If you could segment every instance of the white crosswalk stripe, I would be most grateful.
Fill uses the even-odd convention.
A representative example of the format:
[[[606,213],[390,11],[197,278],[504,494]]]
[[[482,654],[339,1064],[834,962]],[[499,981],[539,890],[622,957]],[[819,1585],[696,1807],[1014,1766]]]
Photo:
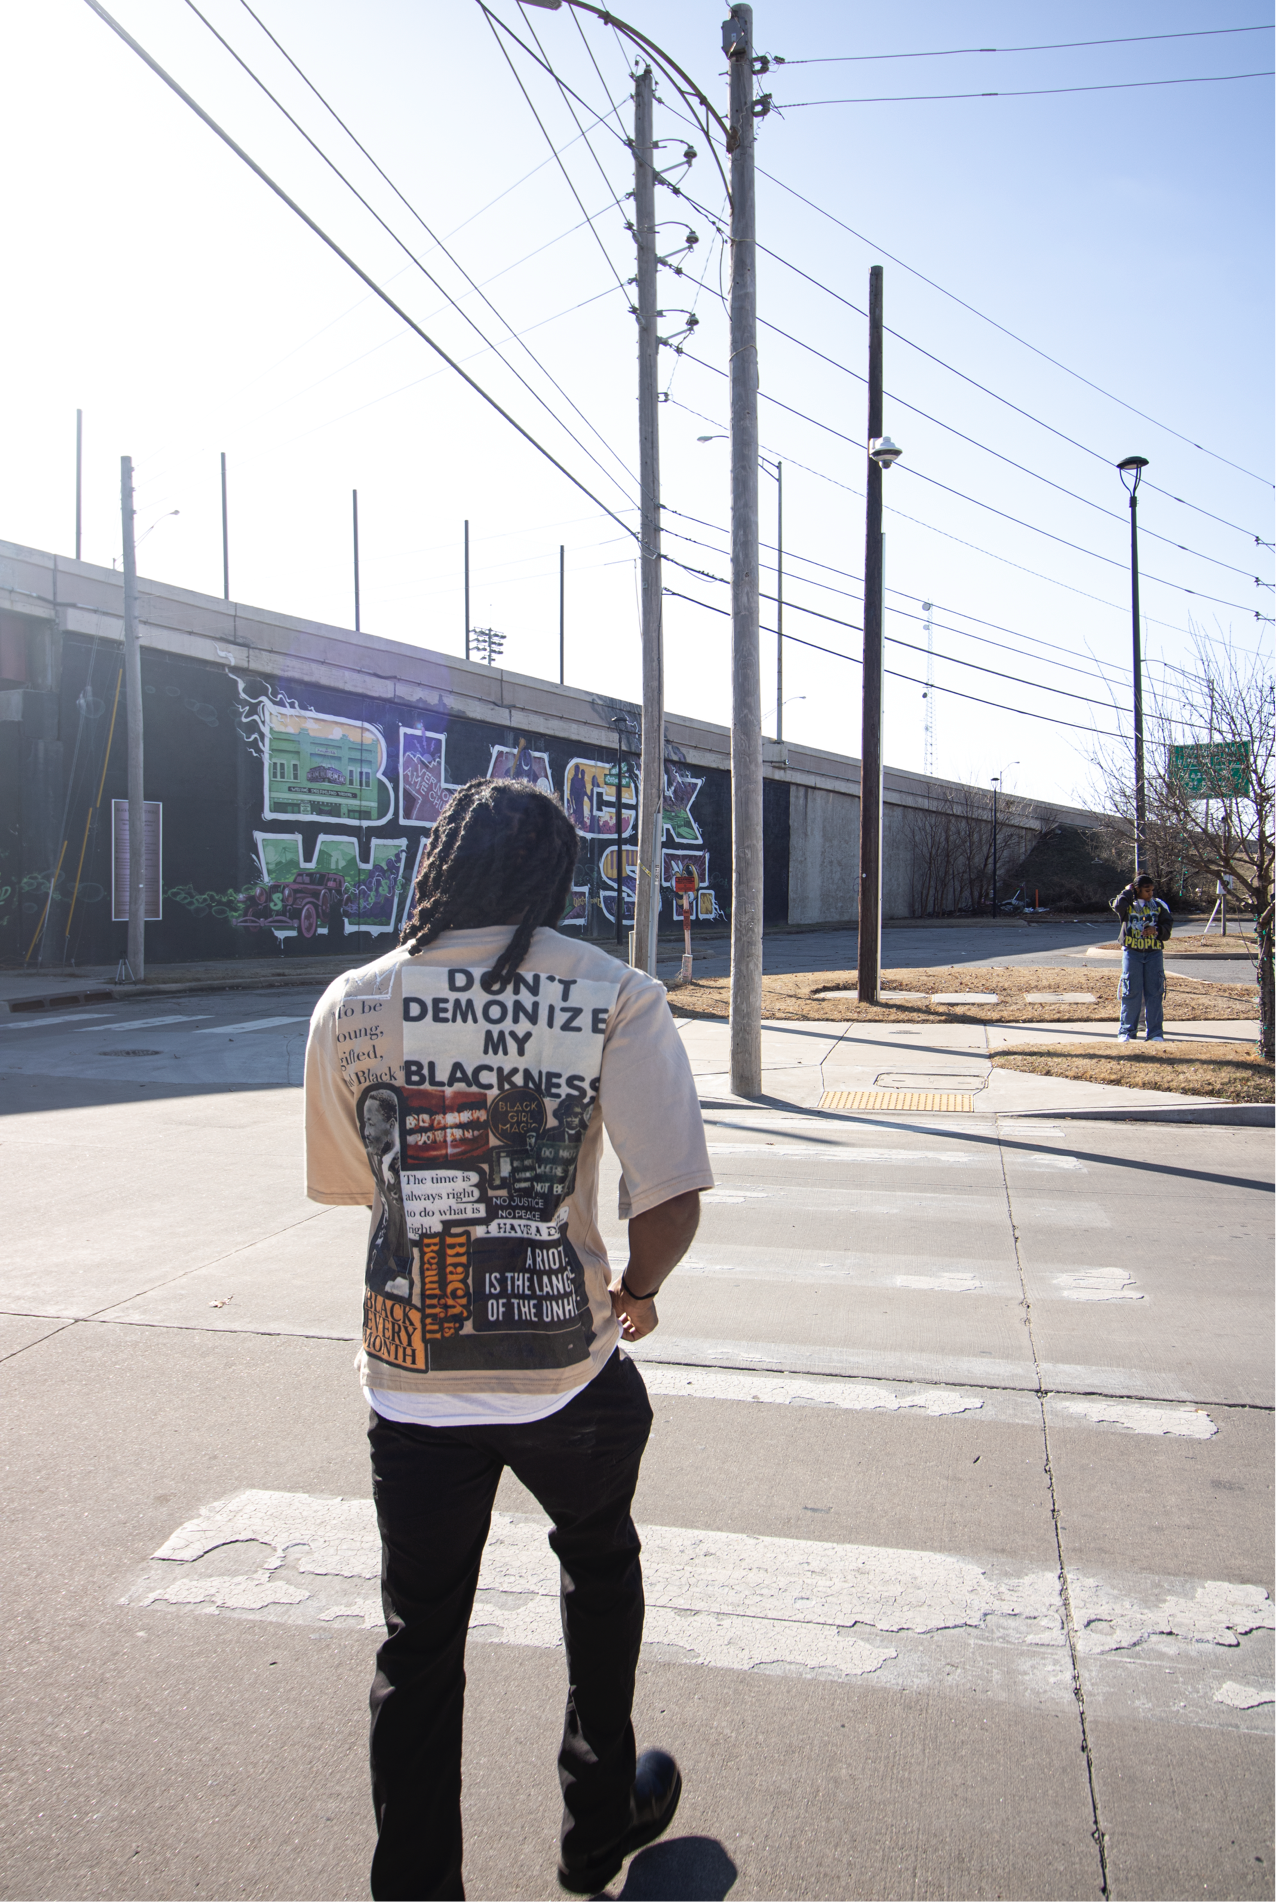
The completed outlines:
[[[233,1034],[263,1030],[279,1026],[309,1021],[309,1014],[304,1015],[278,1016],[227,1024],[214,1025],[194,1034],[201,1035]]]
[[[151,1030],[166,1026],[206,1021],[211,1013],[180,1014],[147,1019],[114,1020],[109,1023],[80,1030],[77,1034],[94,1034],[99,1031]]]
[[[888,1681],[916,1686],[942,1669],[934,1641],[956,1633],[974,1634],[1001,1653],[1041,1653],[1035,1681],[1058,1697],[1071,1695],[1069,1636],[1078,1656],[1143,1664],[1149,1682],[1163,1669],[1157,1639],[1189,1646],[1201,1680],[1197,1696],[1226,1704],[1230,1700],[1219,1673],[1243,1638],[1273,1629],[1273,1605],[1262,1587],[1223,1580],[1109,1579],[1089,1573],[1069,1574],[1070,1635],[1059,1575],[1053,1566],[1024,1569],[947,1553],[762,1536],[673,1526],[642,1526],[646,1641],[660,1661],[839,1678],[873,1678],[898,1659],[901,1668]],[[367,1588],[380,1574],[380,1550],[372,1502],[250,1489],[213,1504],[174,1533],[133,1582],[121,1603],[135,1607],[180,1607],[301,1624],[346,1624],[375,1631],[383,1619],[378,1595]],[[546,1542],[547,1522],[534,1516],[495,1513],[484,1557],[470,1632],[478,1641],[557,1648],[561,1645],[558,1569]],[[225,1551],[239,1547],[242,1563],[227,1571]]]
[[[91,1018],[106,1019],[110,1012],[59,1012],[25,1018],[18,1021],[7,1019],[0,1021],[0,1028],[17,1031],[24,1030],[58,1028],[70,1022],[83,1022]],[[100,1027],[107,1027],[103,1022]]]

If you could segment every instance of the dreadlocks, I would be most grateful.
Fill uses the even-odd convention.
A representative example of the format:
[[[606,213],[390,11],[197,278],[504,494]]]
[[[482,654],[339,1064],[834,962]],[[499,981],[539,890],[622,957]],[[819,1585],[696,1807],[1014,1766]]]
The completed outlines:
[[[577,833],[557,799],[520,781],[473,779],[455,792],[435,825],[418,879],[411,913],[400,941],[411,953],[421,950],[447,929],[470,929],[517,920],[514,935],[482,983],[487,990],[498,991],[507,986],[529,949],[533,932],[539,925],[557,925],[567,905],[578,850]]]

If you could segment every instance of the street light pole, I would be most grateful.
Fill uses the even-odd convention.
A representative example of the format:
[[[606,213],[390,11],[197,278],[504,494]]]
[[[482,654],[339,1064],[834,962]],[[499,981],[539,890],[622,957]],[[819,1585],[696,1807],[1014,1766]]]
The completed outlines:
[[[729,71],[731,180],[730,405],[732,476],[732,709],[731,766],[732,876],[730,1003],[730,1087],[735,1095],[753,1099],[761,1094],[761,1015],[763,908],[763,787],[759,666],[758,403],[754,146],[754,92],[752,7],[737,0],[722,30]]]
[[[356,488],[352,493],[353,566],[354,602],[354,627],[356,632],[361,632],[360,581],[358,494]]]
[[[857,935],[857,986],[860,1003],[878,1003],[880,990],[881,895],[884,554],[882,527],[882,474],[902,453],[883,430],[883,267],[875,265],[870,268],[868,379],[868,451],[863,613],[862,720],[860,791],[860,880]]]
[[[131,981],[140,985],[145,980],[146,872],[144,782],[143,697],[141,674],[132,459],[126,455],[121,458],[121,502],[124,587],[123,644],[127,729],[127,781],[128,903],[127,960]]]
[[[1131,590],[1132,612],[1134,756],[1135,778],[1135,835],[1134,846],[1136,875],[1146,867],[1146,800],[1141,666],[1141,638],[1137,533],[1137,492],[1143,471],[1148,465],[1148,459],[1140,456],[1128,456],[1117,465],[1129,494],[1131,538]]]

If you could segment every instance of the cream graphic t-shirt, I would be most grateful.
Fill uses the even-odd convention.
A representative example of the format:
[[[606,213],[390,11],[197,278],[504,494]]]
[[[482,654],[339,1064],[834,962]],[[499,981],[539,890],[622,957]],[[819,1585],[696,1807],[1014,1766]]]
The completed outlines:
[[[365,1278],[361,1376],[367,1389],[401,1395],[522,1395],[547,1401],[584,1385],[603,1365],[619,1340],[608,1291],[611,1273],[597,1222],[597,1178],[604,1124],[623,1168],[619,1214],[625,1219],[712,1181],[695,1084],[660,983],[546,927],[537,930],[522,967],[500,991],[483,982],[512,933],[505,927],[446,933],[417,955],[397,950],[336,980],[315,1008],[305,1060],[307,1195],[323,1203],[372,1205]]]

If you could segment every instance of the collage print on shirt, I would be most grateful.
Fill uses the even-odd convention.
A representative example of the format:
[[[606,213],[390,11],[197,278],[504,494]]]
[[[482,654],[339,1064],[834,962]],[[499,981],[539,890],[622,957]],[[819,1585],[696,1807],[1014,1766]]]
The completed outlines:
[[[337,1036],[343,1074],[356,1092],[357,1117],[379,1195],[367,1257],[363,1343],[370,1358],[413,1373],[560,1368],[587,1360],[593,1333],[583,1267],[567,1231],[566,1202],[574,1191],[579,1150],[598,1096],[604,1036],[620,984],[519,970],[501,991],[486,989],[481,967],[411,962],[396,967],[394,988],[347,992],[338,1009]]]

